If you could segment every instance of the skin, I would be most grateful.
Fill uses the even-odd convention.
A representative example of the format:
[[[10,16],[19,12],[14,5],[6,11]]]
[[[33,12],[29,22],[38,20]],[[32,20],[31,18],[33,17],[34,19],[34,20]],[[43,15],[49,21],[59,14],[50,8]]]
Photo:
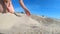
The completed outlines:
[[[4,0],[4,3],[6,7],[6,10],[4,11],[8,12],[13,13],[16,15],[14,12],[14,10],[11,0]],[[23,0],[19,0],[19,2],[21,6],[24,10],[27,16],[30,16],[31,15],[29,11],[25,5],[24,6]],[[2,10],[2,12],[3,12],[3,11]]]
[[[19,0],[21,6],[24,10],[27,16],[30,16],[31,15],[29,11],[25,5],[24,6],[23,0]]]
[[[6,11],[6,7],[3,1],[4,0],[0,0],[0,13],[5,13]]]
[[[6,12],[14,13],[14,10],[11,0],[4,0],[5,5],[7,8],[6,7]]]

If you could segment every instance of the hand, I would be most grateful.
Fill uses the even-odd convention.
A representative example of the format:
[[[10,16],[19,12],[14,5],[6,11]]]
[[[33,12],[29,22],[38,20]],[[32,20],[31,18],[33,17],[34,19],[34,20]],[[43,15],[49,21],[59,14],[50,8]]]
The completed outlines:
[[[29,11],[30,10],[25,9],[25,12],[27,16],[30,16],[31,15]]]
[[[9,2],[5,3],[7,10],[7,12],[14,13],[14,9],[10,0]]]

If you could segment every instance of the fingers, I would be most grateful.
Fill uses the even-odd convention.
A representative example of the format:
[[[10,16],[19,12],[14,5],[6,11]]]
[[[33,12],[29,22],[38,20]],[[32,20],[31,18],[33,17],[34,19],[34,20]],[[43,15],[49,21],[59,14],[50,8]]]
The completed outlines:
[[[25,12],[27,16],[31,16],[30,12],[26,9],[25,8]]]
[[[7,12],[12,13],[14,13],[14,9],[12,4],[10,0],[6,1],[8,2],[5,2]]]

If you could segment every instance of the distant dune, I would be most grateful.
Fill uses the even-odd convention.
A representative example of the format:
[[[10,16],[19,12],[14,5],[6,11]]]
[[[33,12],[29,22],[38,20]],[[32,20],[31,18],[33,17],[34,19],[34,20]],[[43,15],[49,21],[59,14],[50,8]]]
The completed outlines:
[[[0,34],[60,34],[60,20],[52,18],[50,18],[43,16],[39,16],[35,15],[27,16],[23,13],[15,13],[21,16],[20,17],[13,14],[7,13],[3,13],[5,14],[0,13]]]

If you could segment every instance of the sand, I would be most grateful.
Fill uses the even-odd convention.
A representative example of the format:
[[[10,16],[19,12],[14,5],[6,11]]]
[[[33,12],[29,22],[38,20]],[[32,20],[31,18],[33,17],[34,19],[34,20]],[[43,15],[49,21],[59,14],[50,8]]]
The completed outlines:
[[[24,14],[20,14],[22,13],[18,14],[21,16],[19,17],[15,15],[10,13],[6,13],[4,14],[0,13],[0,33],[5,34],[60,34],[60,20],[56,20],[51,18],[44,17],[35,15],[36,16],[33,15],[29,16],[29,17]]]

